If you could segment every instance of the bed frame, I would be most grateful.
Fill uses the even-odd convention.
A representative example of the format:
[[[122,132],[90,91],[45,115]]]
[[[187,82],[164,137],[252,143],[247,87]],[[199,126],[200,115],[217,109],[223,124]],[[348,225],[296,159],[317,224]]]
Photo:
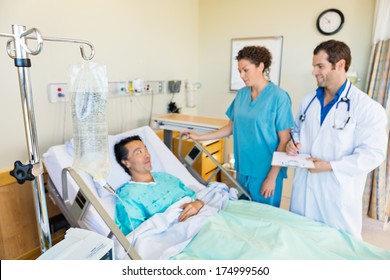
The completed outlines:
[[[236,188],[238,197],[247,196],[248,200],[252,200],[251,196],[225,168],[205,149],[203,145],[202,145],[196,140],[192,139],[194,146],[188,153],[184,158],[182,155],[182,144],[183,138],[187,133],[180,133],[179,137],[178,152],[178,158],[192,175],[201,183],[206,186],[210,183],[211,179],[215,177],[215,176],[219,171],[223,172],[234,185],[235,189]],[[207,157],[211,159],[212,161],[217,167],[209,177],[208,180],[204,180],[198,172],[194,169],[192,165],[196,158],[203,152]]]
[[[88,227],[83,224],[82,220],[90,206],[92,205],[96,210],[107,226],[111,230],[107,237],[110,238],[115,237],[128,255],[131,260],[140,260],[141,258],[137,252],[123,234],[99,201],[76,171],[73,168],[69,167],[63,169],[62,174],[63,198],[59,194],[52,181],[49,177],[47,184],[47,188],[51,196],[62,213],[69,223],[71,227],[75,227],[90,230]],[[75,181],[79,188],[79,190],[73,203],[69,200],[67,188],[69,178]]]

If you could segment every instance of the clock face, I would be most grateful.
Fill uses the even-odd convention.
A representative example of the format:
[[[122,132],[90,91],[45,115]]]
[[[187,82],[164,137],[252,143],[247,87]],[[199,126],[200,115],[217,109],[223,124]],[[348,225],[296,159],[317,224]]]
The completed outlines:
[[[344,21],[344,16],[342,12],[336,9],[328,9],[323,12],[318,16],[317,23],[317,28],[322,34],[327,35],[331,35],[336,33],[343,27]]]

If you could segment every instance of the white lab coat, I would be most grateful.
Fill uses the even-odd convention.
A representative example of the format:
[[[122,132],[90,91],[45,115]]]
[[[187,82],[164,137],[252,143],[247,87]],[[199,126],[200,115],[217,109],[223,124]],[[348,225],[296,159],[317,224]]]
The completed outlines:
[[[362,200],[367,174],[381,164],[386,156],[388,136],[387,129],[387,116],[383,107],[353,85],[349,92],[351,119],[343,130],[337,130],[333,128],[336,104],[331,108],[321,127],[320,120],[321,105],[317,97],[306,112],[306,118],[304,122],[300,121],[299,117],[304,111],[316,93],[310,94],[303,99],[296,120],[296,126],[293,133],[296,141],[302,144],[300,152],[310,154],[314,157],[330,162],[333,171],[318,173],[310,173],[307,169],[297,168],[294,177],[290,210],[292,211],[346,232],[361,239],[362,221]],[[345,95],[350,84],[349,80],[340,98]]]

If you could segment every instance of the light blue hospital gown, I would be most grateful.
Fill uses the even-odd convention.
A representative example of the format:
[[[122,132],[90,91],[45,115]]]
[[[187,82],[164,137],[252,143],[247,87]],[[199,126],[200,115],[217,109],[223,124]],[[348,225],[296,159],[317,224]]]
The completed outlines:
[[[233,123],[234,157],[235,155],[235,168],[237,172],[237,180],[250,194],[254,201],[265,203],[279,207],[281,198],[283,179],[287,177],[286,168],[282,168],[277,178],[274,195],[266,200],[260,193],[260,188],[268,173],[271,167],[271,162],[273,153],[279,144],[278,132],[294,127],[294,120],[291,108],[291,99],[287,93],[271,82],[266,86],[258,97],[253,102],[251,99],[251,87],[245,87],[239,90],[234,100],[226,112],[226,114]]]
[[[155,214],[163,212],[171,205],[186,196],[196,199],[196,195],[194,191],[183,184],[178,178],[166,173],[156,172],[152,172],[155,182],[149,183],[132,182],[132,181],[126,183],[117,190],[117,195],[122,199],[123,203],[118,199],[116,201],[116,213],[115,222],[124,234],[126,235],[139,226],[143,222]]]

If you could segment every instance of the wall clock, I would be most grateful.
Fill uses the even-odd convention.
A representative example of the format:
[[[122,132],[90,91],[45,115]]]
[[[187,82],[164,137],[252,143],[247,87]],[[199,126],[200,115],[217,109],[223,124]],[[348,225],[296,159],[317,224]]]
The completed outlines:
[[[318,31],[324,35],[331,35],[335,34],[340,31],[344,24],[345,19],[343,14],[340,10],[336,9],[329,9],[325,10],[318,16],[316,24]]]

